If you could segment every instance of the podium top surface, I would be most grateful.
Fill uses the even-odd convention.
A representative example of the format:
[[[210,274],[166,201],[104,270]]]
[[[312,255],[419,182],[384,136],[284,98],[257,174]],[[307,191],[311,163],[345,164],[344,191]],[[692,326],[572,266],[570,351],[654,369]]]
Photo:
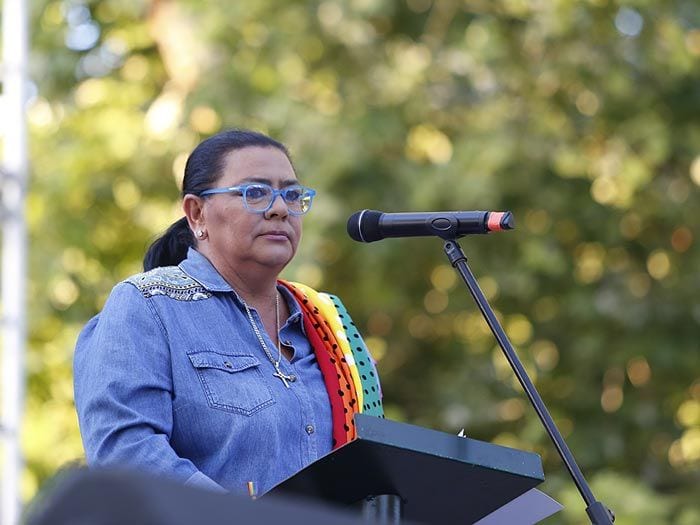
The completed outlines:
[[[342,505],[351,505],[368,497],[389,494],[399,495],[403,502],[403,517],[406,521],[441,523],[473,523],[542,482],[544,478],[540,456],[536,454],[445,433],[365,415],[356,414],[357,438],[320,459],[273,488],[270,494],[292,494],[316,498]]]

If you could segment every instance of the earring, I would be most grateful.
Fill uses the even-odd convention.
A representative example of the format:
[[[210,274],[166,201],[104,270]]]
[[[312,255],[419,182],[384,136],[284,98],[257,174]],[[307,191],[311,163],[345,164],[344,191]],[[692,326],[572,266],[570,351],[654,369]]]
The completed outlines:
[[[197,235],[198,238],[203,239],[205,235],[204,231],[200,230],[198,230],[196,235]]]

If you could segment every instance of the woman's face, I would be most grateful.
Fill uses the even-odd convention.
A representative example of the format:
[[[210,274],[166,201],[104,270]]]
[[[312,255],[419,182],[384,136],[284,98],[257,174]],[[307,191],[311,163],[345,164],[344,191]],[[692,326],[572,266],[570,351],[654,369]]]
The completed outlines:
[[[202,215],[207,238],[197,244],[217,267],[221,264],[234,270],[253,265],[261,265],[279,271],[294,257],[301,236],[302,226],[300,217],[289,214],[286,203],[279,195],[265,214],[247,211],[242,196],[232,194],[219,194],[206,197],[203,204]],[[264,182],[276,189],[298,184],[295,172],[287,156],[277,148],[256,146],[235,150],[227,155],[222,175],[213,186],[217,188],[236,186],[248,182]]]

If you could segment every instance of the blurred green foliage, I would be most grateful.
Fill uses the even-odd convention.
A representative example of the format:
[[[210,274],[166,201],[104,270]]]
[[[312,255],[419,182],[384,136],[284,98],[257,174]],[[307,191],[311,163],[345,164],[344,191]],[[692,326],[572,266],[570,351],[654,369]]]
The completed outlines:
[[[286,276],[341,295],[379,360],[389,417],[454,433],[465,427],[468,436],[540,452],[548,479],[543,488],[569,507],[551,523],[587,523],[584,507],[546,435],[471,300],[448,265],[437,239],[402,239],[367,245],[353,244],[344,233],[346,219],[354,210],[510,209],[519,223],[516,232],[461,241],[474,271],[598,497],[617,511],[619,524],[700,522],[697,492],[700,475],[699,245],[700,167],[700,5],[694,0],[356,0],[231,2],[226,0],[42,0],[32,3],[33,50],[32,73],[39,91],[30,108],[32,177],[28,206],[31,246],[29,383],[24,441],[27,459],[24,493],[28,499],[63,465],[82,456],[72,399],[71,362],[73,343],[82,324],[99,310],[114,283],[138,270],[147,243],[179,216],[178,188],[186,155],[201,139],[226,127],[250,127],[270,133],[290,146],[301,180],[320,191],[313,211],[305,220],[305,242]]]

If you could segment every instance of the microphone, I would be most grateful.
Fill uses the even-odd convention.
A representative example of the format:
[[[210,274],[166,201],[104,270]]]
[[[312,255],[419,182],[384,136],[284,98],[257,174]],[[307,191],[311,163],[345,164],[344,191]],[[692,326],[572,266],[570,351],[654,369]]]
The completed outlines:
[[[510,211],[501,212],[491,211],[455,211],[433,212],[403,213],[385,213],[373,210],[362,210],[353,214],[349,219],[347,225],[347,230],[350,237],[359,242],[372,242],[386,238],[396,237],[437,236],[449,240],[470,234],[484,234],[494,231],[512,230],[515,226],[513,216]]]

